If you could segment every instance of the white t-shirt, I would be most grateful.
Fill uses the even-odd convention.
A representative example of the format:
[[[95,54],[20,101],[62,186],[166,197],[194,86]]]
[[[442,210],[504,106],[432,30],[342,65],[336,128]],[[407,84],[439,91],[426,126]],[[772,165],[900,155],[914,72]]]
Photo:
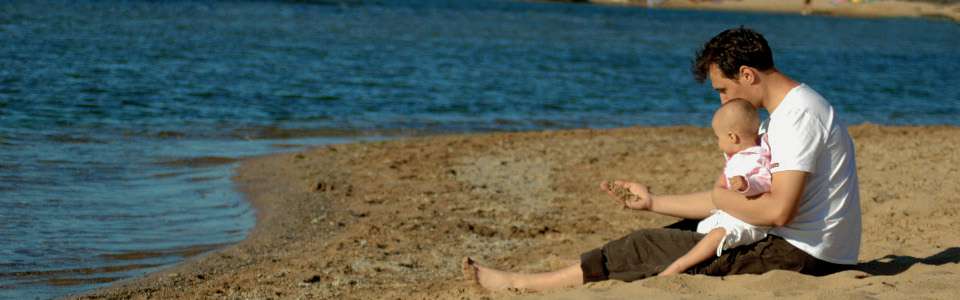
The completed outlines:
[[[767,133],[771,155],[771,172],[775,174],[782,171],[801,171],[809,173],[794,219],[787,225],[771,230],[770,234],[782,237],[792,245],[821,260],[839,264],[857,264],[861,237],[861,212],[853,142],[844,123],[840,120],[834,109],[821,95],[803,83],[791,90],[777,108],[769,114],[769,119],[761,125],[760,134]]]

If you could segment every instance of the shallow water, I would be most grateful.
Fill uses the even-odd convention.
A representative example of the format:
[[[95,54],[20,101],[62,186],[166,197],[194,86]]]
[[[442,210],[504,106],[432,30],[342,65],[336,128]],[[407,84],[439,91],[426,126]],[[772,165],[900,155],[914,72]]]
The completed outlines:
[[[311,145],[427,133],[506,131],[644,125],[706,125],[718,99],[707,86],[693,82],[688,65],[695,48],[721,29],[742,24],[764,31],[774,49],[778,67],[826,95],[848,123],[960,125],[960,83],[954,73],[960,69],[960,26],[955,23],[914,19],[873,20],[736,13],[698,12],[496,1],[379,1],[309,4],[294,2],[124,2],[9,1],[0,3],[0,298],[48,298],[90,289],[172,264],[190,256],[242,240],[254,222],[254,212],[229,182],[233,166],[243,157],[296,149]]]

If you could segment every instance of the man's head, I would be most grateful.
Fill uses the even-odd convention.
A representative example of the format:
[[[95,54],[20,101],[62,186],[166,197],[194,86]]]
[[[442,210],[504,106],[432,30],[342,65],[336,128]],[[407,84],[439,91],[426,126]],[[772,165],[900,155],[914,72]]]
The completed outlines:
[[[696,80],[701,83],[709,78],[713,87],[720,95],[722,104],[733,99],[742,99],[746,100],[755,106],[759,108],[763,95],[763,89],[761,85],[762,74],[775,70],[772,52],[765,38],[760,34],[748,28],[740,27],[723,31],[709,41],[697,52],[692,68],[693,74]]]
[[[714,132],[718,139],[718,145],[721,150],[729,155],[757,145],[758,130],[760,122],[758,113],[755,107],[746,101],[741,99],[734,99],[723,104],[718,108],[713,117],[712,124]]]

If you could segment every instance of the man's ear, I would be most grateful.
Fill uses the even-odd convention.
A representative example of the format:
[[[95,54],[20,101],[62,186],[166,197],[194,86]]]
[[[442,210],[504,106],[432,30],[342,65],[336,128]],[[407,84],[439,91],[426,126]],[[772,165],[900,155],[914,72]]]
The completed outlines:
[[[758,74],[756,69],[751,67],[745,66],[740,66],[738,80],[741,84],[750,85],[755,84],[758,79]]]

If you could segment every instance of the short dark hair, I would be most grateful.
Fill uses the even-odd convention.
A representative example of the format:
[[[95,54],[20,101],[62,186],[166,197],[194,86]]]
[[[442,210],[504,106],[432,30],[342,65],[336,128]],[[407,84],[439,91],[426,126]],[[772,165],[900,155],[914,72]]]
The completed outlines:
[[[768,70],[774,67],[772,51],[764,37],[756,31],[741,26],[737,28],[728,29],[716,35],[697,51],[692,67],[694,78],[702,84],[708,77],[710,65],[716,64],[725,77],[732,79],[739,75],[740,66],[748,66],[763,71]]]

